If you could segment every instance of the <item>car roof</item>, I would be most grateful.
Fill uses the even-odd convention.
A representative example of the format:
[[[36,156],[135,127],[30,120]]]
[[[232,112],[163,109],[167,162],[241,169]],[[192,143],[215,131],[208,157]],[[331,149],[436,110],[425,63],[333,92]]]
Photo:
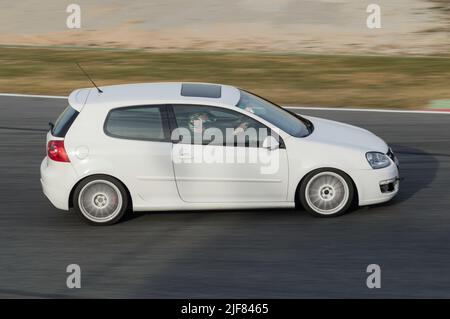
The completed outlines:
[[[238,89],[232,86],[226,85],[206,83],[184,82],[166,82],[164,83],[151,83],[129,84],[105,86],[100,87],[102,93],[98,92],[96,88],[85,88],[76,90],[71,93],[69,97],[69,104],[79,112],[85,105],[93,105],[111,108],[119,106],[127,106],[164,103],[217,103],[236,106],[240,98],[240,93]]]

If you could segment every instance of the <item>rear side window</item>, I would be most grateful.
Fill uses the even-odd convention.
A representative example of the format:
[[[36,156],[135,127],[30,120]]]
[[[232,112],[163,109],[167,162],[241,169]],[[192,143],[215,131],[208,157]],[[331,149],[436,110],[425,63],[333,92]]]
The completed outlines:
[[[79,113],[79,112],[74,109],[70,106],[67,106],[66,108],[61,114],[56,121],[56,122],[51,132],[53,136],[63,138],[75,120]]]
[[[165,112],[161,106],[140,106],[136,107],[131,107],[119,108],[111,110],[107,117],[104,127],[104,130],[107,135],[114,137],[128,139],[159,141],[163,141],[168,140],[168,129],[166,123],[166,119]]]

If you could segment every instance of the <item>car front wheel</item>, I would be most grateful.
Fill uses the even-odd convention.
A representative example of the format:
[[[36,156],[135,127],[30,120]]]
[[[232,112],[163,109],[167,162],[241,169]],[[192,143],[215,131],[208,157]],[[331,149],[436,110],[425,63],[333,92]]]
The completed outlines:
[[[128,198],[127,193],[123,185],[114,178],[107,176],[93,176],[85,179],[75,188],[73,201],[75,209],[82,218],[90,224],[99,225],[110,225],[119,221],[123,216],[127,210],[128,204]]]
[[[354,195],[354,189],[353,184],[349,176],[338,170],[329,168],[314,171],[308,174],[302,183],[298,195],[301,203],[306,210],[312,215],[320,217],[332,217],[342,215],[349,209],[352,204]]]

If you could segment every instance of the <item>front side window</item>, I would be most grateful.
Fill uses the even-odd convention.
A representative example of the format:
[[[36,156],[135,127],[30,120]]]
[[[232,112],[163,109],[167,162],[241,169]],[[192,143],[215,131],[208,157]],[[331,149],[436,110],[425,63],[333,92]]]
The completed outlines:
[[[217,107],[198,105],[174,105],[173,108],[178,129],[178,135],[182,143],[236,146],[251,146],[258,147],[269,133],[269,129],[261,123],[241,113],[226,109]]]
[[[308,128],[312,125],[307,120],[296,116],[276,105],[262,98],[240,89],[240,99],[237,105],[240,108],[253,113],[289,134],[295,137],[305,137],[311,133],[312,129]]]
[[[110,136],[120,138],[141,140],[160,141],[168,140],[168,137],[165,128],[162,106],[138,106],[136,107],[131,107],[119,108],[111,110],[107,117],[104,127],[105,133]]]

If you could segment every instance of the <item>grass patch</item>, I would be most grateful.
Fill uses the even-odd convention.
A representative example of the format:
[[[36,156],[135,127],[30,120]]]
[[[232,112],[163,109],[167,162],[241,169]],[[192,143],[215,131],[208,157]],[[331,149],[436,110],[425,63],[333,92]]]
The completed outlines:
[[[89,82],[76,67],[75,61],[79,61],[99,85],[140,82],[171,81],[189,81],[214,82],[233,85],[245,88],[281,104],[290,105],[354,106],[384,108],[424,108],[431,100],[450,99],[450,58],[424,57],[351,56],[253,53],[180,52],[158,53],[132,50],[126,51],[33,48],[0,48],[0,92],[67,95],[76,88],[91,86]]]

